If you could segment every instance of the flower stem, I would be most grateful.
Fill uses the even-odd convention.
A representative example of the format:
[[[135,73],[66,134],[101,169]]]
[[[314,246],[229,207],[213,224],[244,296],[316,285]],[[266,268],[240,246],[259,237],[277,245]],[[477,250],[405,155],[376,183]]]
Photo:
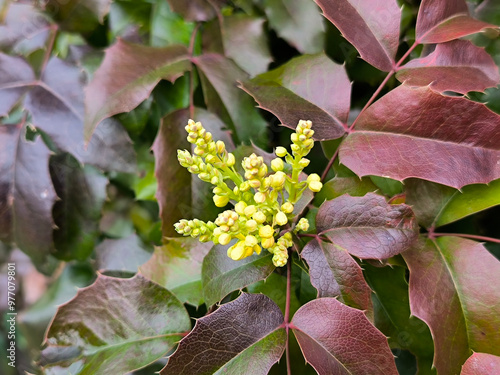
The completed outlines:
[[[285,352],[286,350],[286,355],[287,375],[291,375],[291,369],[289,349],[289,333],[290,315],[291,293],[291,266],[292,260],[290,255],[287,264],[287,275],[286,294],[285,315],[284,315],[286,334],[287,335]]]
[[[192,120],[194,117],[194,76],[195,72],[194,71],[194,64],[191,64],[191,71],[189,74],[189,115]],[[201,24],[199,22],[194,28],[191,35],[188,52],[190,57],[192,58],[194,54],[194,47],[196,39],[196,36]]]
[[[448,233],[432,233],[432,238],[438,237],[449,236],[453,236],[457,237],[466,238],[482,241],[495,243],[499,243],[500,245],[500,239],[493,238],[491,237],[483,236],[468,234]]]

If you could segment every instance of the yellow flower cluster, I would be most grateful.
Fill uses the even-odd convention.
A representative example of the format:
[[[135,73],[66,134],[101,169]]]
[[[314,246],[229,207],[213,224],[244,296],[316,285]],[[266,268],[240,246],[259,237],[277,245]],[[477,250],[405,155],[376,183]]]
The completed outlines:
[[[187,140],[195,146],[192,154],[186,150],[178,150],[178,161],[192,173],[199,175],[200,179],[215,185],[213,189],[215,206],[224,207],[232,201],[235,209],[223,211],[214,221],[205,223],[197,219],[191,220],[181,220],[174,225],[177,232],[186,236],[199,237],[201,241],[212,241],[216,244],[227,245],[236,240],[234,244],[228,248],[227,255],[234,260],[240,260],[255,253],[260,254],[263,247],[273,254],[273,264],[278,267],[284,266],[288,259],[288,249],[293,244],[290,230],[279,236],[282,227],[290,225],[294,216],[295,205],[307,187],[314,192],[320,191],[322,187],[319,176],[315,174],[309,175],[306,181],[299,181],[300,172],[311,162],[305,158],[315,143],[312,138],[314,133],[311,121],[300,121],[295,132],[292,136],[291,154],[283,147],[277,147],[276,152],[277,157],[271,161],[271,173],[262,156],[254,153],[242,160],[243,176],[235,170],[235,156],[226,150],[224,142],[213,140],[211,133],[206,131],[200,122],[189,121],[186,130],[188,134]],[[308,230],[309,226],[307,219],[303,218],[295,225],[295,230]],[[282,158],[291,166],[291,175],[285,173],[285,163]]]

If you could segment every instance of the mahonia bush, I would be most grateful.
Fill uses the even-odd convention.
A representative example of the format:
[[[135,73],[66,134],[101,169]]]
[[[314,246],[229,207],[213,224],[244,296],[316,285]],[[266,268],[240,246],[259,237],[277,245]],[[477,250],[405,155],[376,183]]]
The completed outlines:
[[[190,220],[182,219],[174,225],[179,234],[196,238],[203,242],[211,241],[215,244],[227,245],[233,240],[237,240],[226,252],[232,260],[241,260],[255,253],[260,254],[263,247],[273,254],[273,264],[278,267],[286,265],[288,258],[288,248],[293,245],[291,231],[308,230],[309,226],[307,219],[302,218],[293,227],[294,213],[294,206],[307,188],[314,192],[319,192],[323,186],[317,173],[309,175],[306,181],[299,181],[300,172],[311,163],[306,157],[314,145],[312,125],[311,121],[299,121],[295,132],[291,136],[291,155],[285,147],[276,147],[277,158],[272,160],[270,167],[265,164],[263,157],[253,153],[242,161],[244,176],[237,172],[235,166],[236,160],[234,154],[227,151],[223,141],[214,141],[211,133],[206,131],[200,122],[189,121],[186,127],[188,141],[194,145],[194,155],[186,150],[178,150],[178,159],[181,165],[204,181],[213,184],[213,201],[217,207],[224,207],[231,202],[235,207],[219,214],[215,221],[204,222],[197,219]],[[284,173],[285,162],[291,166],[291,176]]]

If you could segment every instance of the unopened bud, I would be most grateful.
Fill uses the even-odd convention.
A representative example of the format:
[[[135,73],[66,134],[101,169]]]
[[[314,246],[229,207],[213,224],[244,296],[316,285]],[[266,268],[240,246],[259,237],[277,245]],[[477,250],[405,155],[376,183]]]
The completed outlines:
[[[231,240],[231,235],[227,233],[224,233],[219,236],[218,240],[221,245],[228,245]]]
[[[216,206],[219,207],[223,207],[227,205],[229,201],[229,197],[227,196],[214,195],[213,200]]]
[[[244,213],[244,211],[247,206],[246,202],[240,201],[235,205],[235,210],[239,215],[243,215]]]
[[[259,229],[259,236],[263,238],[269,238],[274,236],[274,232],[273,228],[269,225],[265,225]]]
[[[260,211],[255,213],[254,212],[253,216],[252,216],[255,221],[260,224],[264,223],[266,220],[267,219],[265,214],[262,212]]]
[[[294,209],[294,205],[288,201],[281,206],[281,210],[285,213],[287,214],[292,213]]]
[[[262,240],[261,244],[263,248],[268,249],[272,247],[275,243],[274,237],[270,237]]]
[[[250,217],[254,214],[255,214],[257,210],[255,206],[256,205],[248,205],[244,210],[244,215],[248,217]]]
[[[258,192],[254,195],[254,199],[256,203],[264,203],[266,200],[266,196],[265,194],[261,192]]]
[[[226,164],[229,167],[231,167],[235,165],[235,158],[234,154],[230,153],[228,153]]]
[[[286,224],[288,222],[288,218],[287,218],[286,214],[279,210],[275,217],[276,223],[281,226]]]
[[[300,167],[304,168],[308,166],[310,162],[310,160],[306,158],[302,158],[299,162]]]
[[[311,181],[313,182],[309,182],[308,186],[310,190],[314,192],[318,192],[322,190],[323,184],[321,182],[317,181]]]
[[[282,157],[286,156],[288,152],[287,152],[286,148],[280,146],[276,148],[275,153],[278,157]]]
[[[271,161],[271,166],[272,170],[276,172],[278,171],[282,171],[284,168],[284,163],[282,159],[280,158],[276,158]]]

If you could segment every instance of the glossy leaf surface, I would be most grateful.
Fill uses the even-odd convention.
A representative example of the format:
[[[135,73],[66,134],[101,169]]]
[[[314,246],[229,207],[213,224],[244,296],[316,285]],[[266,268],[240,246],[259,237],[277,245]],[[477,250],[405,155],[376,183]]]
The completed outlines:
[[[59,23],[65,30],[76,32],[90,32],[96,27],[99,22],[102,23],[104,18],[109,11],[112,0],[87,0],[83,2],[78,0],[66,0],[62,2],[57,0],[47,0],[47,10]]]
[[[89,140],[97,125],[104,119],[119,113],[131,111],[148,97],[158,82],[163,79],[174,81],[190,68],[186,46],[171,46],[163,48],[148,47],[129,43],[119,39],[118,42],[106,50],[104,61],[95,73],[93,79],[85,90],[85,136]]]
[[[259,255],[255,254],[240,261],[235,261],[227,256],[227,250],[229,245],[225,246],[217,245],[212,248],[203,260],[202,273],[203,292],[207,306],[210,306],[224,298],[225,296],[234,291],[245,287],[260,280],[264,280],[272,273],[275,268],[271,260],[273,255],[265,250]]]
[[[410,269],[410,302],[412,314],[426,322],[433,336],[435,349],[434,364],[440,374],[459,373],[461,366],[468,358],[471,350],[498,355],[500,346],[498,333],[500,329],[500,318],[496,315],[492,316],[490,311],[498,311],[500,304],[500,294],[496,284],[500,270],[500,262],[489,253],[480,243],[456,237],[440,237],[434,242],[429,240],[418,247],[402,254]]]
[[[317,4],[321,7],[326,18],[330,20],[341,32],[344,37],[357,49],[361,57],[369,63],[379,69],[385,71],[390,71],[395,64],[394,60],[399,43],[399,33],[401,13],[396,1],[392,0],[357,1],[353,0],[315,0]]]
[[[383,197],[373,193],[369,193],[363,197],[353,197],[345,195],[322,204],[316,218],[316,226],[319,234],[328,237],[335,247],[363,259],[385,259],[400,253],[410,248],[417,238],[417,223],[409,206],[403,204],[397,205],[389,205]]]
[[[182,17],[188,21],[206,21],[216,16],[217,12],[221,11],[220,10],[220,6],[224,3],[224,0],[192,0],[188,1],[180,0],[167,0],[172,8],[173,11],[180,14]]]
[[[292,319],[293,331],[298,341],[306,360],[315,368],[319,375],[334,374],[349,375],[347,374],[398,375],[392,354],[387,343],[386,337],[375,328],[368,320],[362,311],[347,306],[332,298],[320,298],[307,303],[298,310]],[[359,360],[360,356],[363,360]]]
[[[144,366],[160,358],[168,352],[190,327],[190,320],[182,304],[167,290],[139,276],[129,279],[118,279],[100,275],[95,283],[88,287],[80,290],[74,299],[59,307],[46,336],[46,342],[49,346],[47,350],[56,345],[74,349],[79,360],[80,368],[77,373],[107,374],[112,373],[126,373]],[[71,362],[66,365],[58,362],[57,366],[69,367]]]
[[[456,39],[482,31],[482,30],[496,26],[471,18],[468,14],[468,8],[465,0],[423,0],[420,6],[416,26],[416,39],[418,43],[441,43]]]
[[[201,278],[202,265],[204,257],[212,247],[214,243],[201,243],[196,239],[189,237],[171,238],[164,240],[164,245],[156,248],[150,260],[139,268],[141,274],[147,278],[161,285],[169,290],[173,293],[184,303],[188,303],[195,306],[199,306],[204,302]]]
[[[345,249],[330,243],[325,242],[314,239],[305,246],[300,255],[306,261],[309,266],[309,274],[311,278],[311,282],[318,291],[318,297],[339,297],[339,300],[349,306],[362,310],[368,311],[367,315],[373,315],[373,308],[371,300],[371,290],[364,279],[361,267],[356,262]]]
[[[488,375],[498,373],[500,373],[500,357],[489,354],[481,353],[475,353],[470,357],[468,358],[462,369],[461,375]]]
[[[350,106],[350,96],[351,84],[343,66],[337,64],[330,60],[324,53],[299,57],[274,70],[260,75],[249,81],[242,83],[242,88],[255,98],[260,107],[271,112],[280,119],[281,123],[290,128],[295,129],[299,120],[312,120],[314,132],[314,138],[320,140],[340,138],[345,132],[344,125],[348,117]]]
[[[139,266],[147,262],[151,257],[151,253],[146,250],[140,239],[136,234],[131,234],[133,235],[118,239],[106,239],[99,244],[95,250],[96,254],[97,268],[101,272],[124,274],[136,274]],[[162,285],[150,277],[149,279]]]
[[[159,373],[163,375],[190,375],[221,374],[266,375],[272,365],[279,360],[285,349],[286,334],[284,329],[280,327],[283,322],[283,316],[278,306],[270,299],[264,295],[250,294],[243,293],[240,297],[233,301],[223,305],[213,313],[197,320],[194,329],[180,343],[176,352],[170,357],[166,367]]]
[[[411,86],[425,86],[429,85],[432,89],[440,92],[449,91],[453,91],[465,94],[470,91],[483,91],[487,88],[496,86],[500,79],[498,68],[489,54],[483,49],[474,45],[470,41],[460,40],[456,40],[445,43],[438,44],[433,52],[426,56],[421,58],[412,60],[401,68],[398,72],[396,76],[400,81]]]
[[[500,177],[500,134],[498,130],[500,126],[500,117],[482,104],[473,102],[461,97],[452,97],[439,94],[426,87],[414,89],[401,85],[377,101],[360,116],[356,126],[356,131],[348,136],[341,146],[340,153],[340,161],[360,176],[371,175],[383,176],[402,181],[410,177],[415,177],[436,182],[457,188],[473,183],[487,183]]]

